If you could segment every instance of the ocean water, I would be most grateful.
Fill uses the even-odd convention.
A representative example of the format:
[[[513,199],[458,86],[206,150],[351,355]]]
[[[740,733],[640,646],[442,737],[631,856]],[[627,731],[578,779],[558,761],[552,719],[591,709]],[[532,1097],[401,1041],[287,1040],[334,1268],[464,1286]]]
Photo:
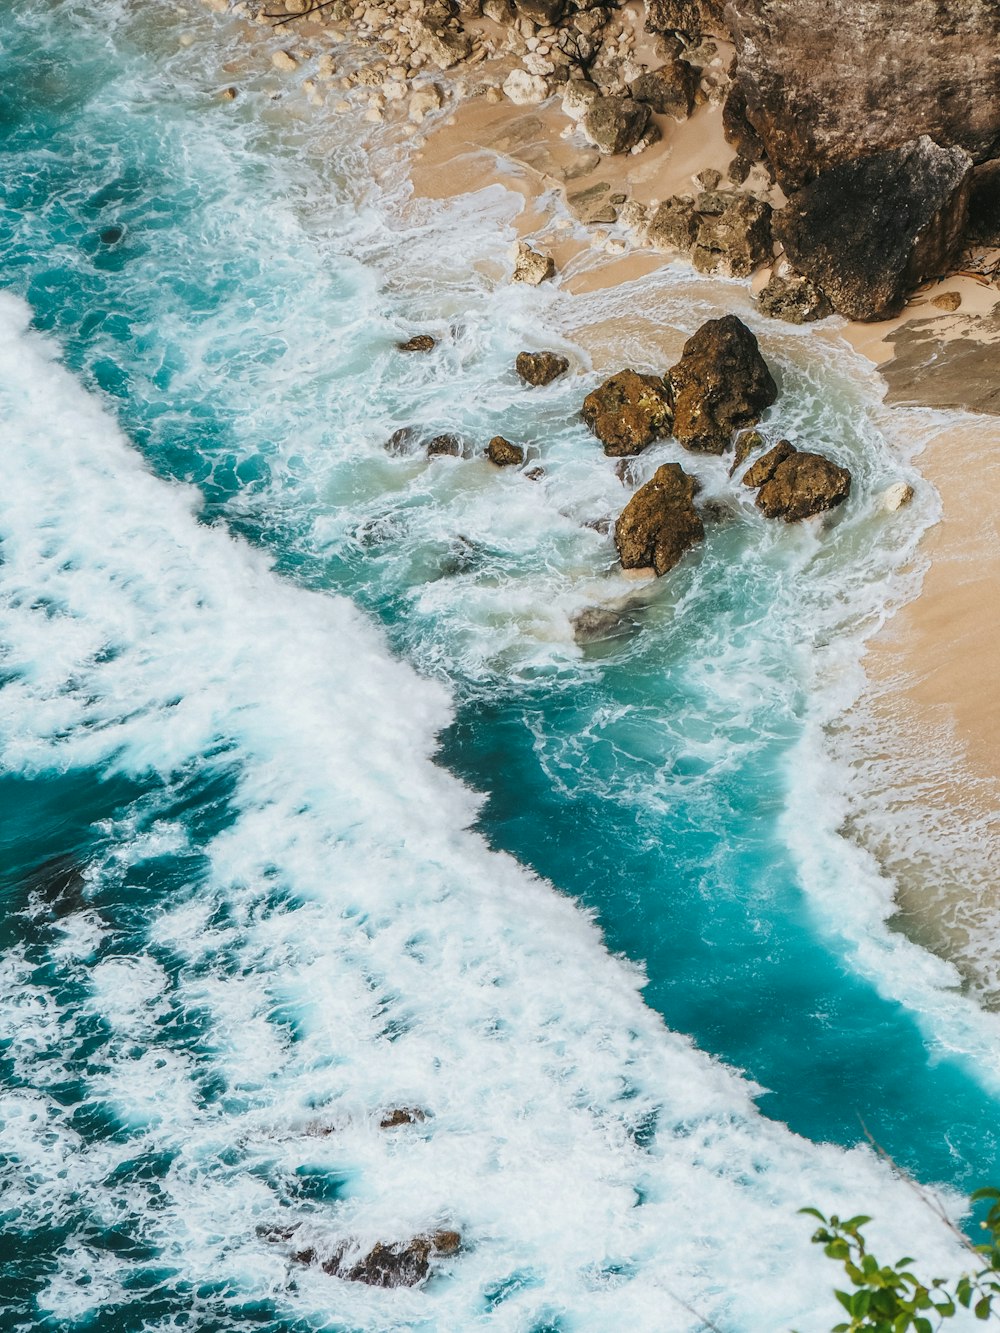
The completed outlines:
[[[879,491],[911,469],[919,418],[886,414],[861,361],[828,340],[756,321],[744,290],[670,266],[637,284],[583,296],[507,283],[517,197],[498,184],[446,203],[411,200],[397,150],[362,122],[313,108],[236,22],[168,6],[28,0],[0,11],[0,401],[4,464],[0,496],[0,808],[3,1299],[5,1329],[685,1330],[710,1320],[733,1333],[828,1329],[831,1277],[796,1209],[808,1203],[874,1213],[880,1242],[952,1272],[963,1260],[942,1225],[865,1145],[865,1131],[958,1213],[960,1192],[997,1176],[998,1022],[951,965],[892,931],[893,886],[870,856],[840,834],[850,801],[824,737],[859,688],[858,645],[919,579],[918,536],[937,511],[927,487],[904,515],[880,515]],[[782,387],[766,429],[818,445],[854,470],[852,501],[824,528],[766,525],[715,459],[682,458],[720,509],[703,549],[652,588],[622,578],[605,525],[629,495],[577,415],[602,369],[586,330],[611,329],[608,353],[665,370],[651,327],[684,333],[730,309],[752,322]],[[298,1264],[264,1232],[284,1226],[325,1254],[455,1227],[464,1243],[419,1290],[377,1291]],[[546,475],[534,482],[469,458],[432,460],[384,445],[399,428],[521,439]],[[511,371],[519,349],[565,349],[574,373],[529,393]],[[573,617],[594,606],[622,617],[611,638],[578,645]],[[442,340],[429,357],[401,357],[396,341],[425,329]],[[637,481],[681,452],[667,441],[638,460]],[[380,1122],[394,1107],[420,1108],[423,1120],[388,1130]]]

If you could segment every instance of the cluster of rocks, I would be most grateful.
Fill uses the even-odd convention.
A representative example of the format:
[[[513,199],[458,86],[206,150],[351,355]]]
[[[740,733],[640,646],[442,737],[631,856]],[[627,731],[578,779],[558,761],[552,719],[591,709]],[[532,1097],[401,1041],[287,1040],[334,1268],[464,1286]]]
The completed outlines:
[[[320,1241],[311,1241],[304,1226],[294,1227],[270,1226],[257,1229],[261,1238],[272,1243],[289,1245],[289,1259],[295,1264],[320,1268],[330,1276],[381,1288],[413,1287],[422,1284],[429,1277],[434,1259],[455,1255],[463,1243],[459,1232],[447,1228],[416,1236],[406,1241],[380,1242],[369,1248],[350,1241],[340,1243],[327,1250]]]
[[[610,456],[619,458],[641,452],[656,439],[670,434],[690,451],[720,455],[732,445],[737,431],[754,423],[777,398],[777,387],[751,331],[734,315],[707,322],[685,343],[680,360],[663,378],[625,370],[611,377],[584,400],[583,417]],[[614,528],[615,543],[624,569],[652,569],[659,576],[671,569],[689,548],[704,539],[704,522],[696,506],[697,482],[676,463],[661,465],[651,480],[638,490],[622,512]],[[747,469],[742,483],[758,489],[756,505],[766,517],[796,522],[835,507],[848,497],[851,479],[848,471],[820,454],[796,450],[788,441],[780,441]],[[743,431],[733,469],[766,446],[765,438],[757,431]]]

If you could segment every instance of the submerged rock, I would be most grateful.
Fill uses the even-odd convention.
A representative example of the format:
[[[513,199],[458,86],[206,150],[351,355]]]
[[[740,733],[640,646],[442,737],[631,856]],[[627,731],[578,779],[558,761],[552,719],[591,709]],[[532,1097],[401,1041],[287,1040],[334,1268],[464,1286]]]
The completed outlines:
[[[627,613],[597,606],[585,608],[570,618],[576,642],[580,644],[601,642],[610,639],[623,637],[634,632],[637,627],[636,622]]]
[[[426,446],[426,453],[429,458],[447,456],[461,457],[464,452],[464,442],[459,436],[452,434],[442,434],[431,439]]]
[[[834,166],[789,198],[786,207],[775,215],[775,231],[795,269],[820,286],[839,313],[862,322],[888,318],[901,311],[909,291],[923,280],[947,270],[957,251],[967,222],[972,160],[961,148],[942,149],[925,135],[904,146]]]
[[[490,461],[498,467],[519,466],[524,463],[525,453],[523,447],[512,443],[501,436],[496,436],[491,439],[487,447],[487,455]]]
[[[461,1248],[461,1236],[456,1230],[440,1230],[431,1234],[418,1236],[407,1242],[378,1243],[360,1257],[355,1257],[358,1251],[351,1244],[342,1244],[325,1256],[314,1244],[300,1243],[291,1251],[292,1262],[319,1267],[330,1276],[384,1288],[409,1287],[420,1285],[429,1275],[432,1258],[454,1254]],[[257,1230],[263,1239],[276,1243],[292,1241],[302,1233],[298,1227],[264,1227]]]
[[[695,451],[721,454],[728,446],[736,427],[752,424],[777,397],[777,388],[751,331],[734,315],[706,322],[685,344],[680,362],[668,372],[674,399],[673,433],[684,446]]]
[[[380,1119],[380,1128],[387,1129],[424,1122],[427,1117],[425,1112],[419,1108],[411,1107],[395,1107],[384,1112]]]
[[[569,367],[568,358],[549,351],[536,352],[538,353],[520,352],[516,358],[515,365],[516,373],[526,383],[533,386],[546,386],[565,373]]]
[[[602,153],[609,155],[628,153],[644,139],[650,125],[650,107],[625,96],[597,97],[592,101],[581,122],[585,134]]]
[[[624,569],[652,568],[659,577],[668,572],[689,548],[704,538],[703,523],[693,504],[696,482],[675,463],[661,465],[650,481],[636,492],[620,515],[615,528],[615,542]]]
[[[639,453],[656,439],[670,433],[672,414],[670,389],[656,376],[639,374],[629,368],[612,376],[585,398],[582,409],[583,419],[602,443],[606,454],[614,457]]]
[[[820,454],[794,451],[778,464],[759,490],[755,501],[756,505],[766,517],[782,519],[787,522],[796,522],[838,506],[849,496],[851,484],[851,473]]]
[[[426,352],[432,350],[437,344],[437,340],[429,334],[418,334],[403,342],[397,343],[397,350],[404,352]]]
[[[799,274],[789,272],[780,276],[773,274],[758,296],[758,305],[762,312],[772,318],[782,319],[792,323],[799,324],[825,318],[833,313],[833,307],[823,291],[809,279]]]

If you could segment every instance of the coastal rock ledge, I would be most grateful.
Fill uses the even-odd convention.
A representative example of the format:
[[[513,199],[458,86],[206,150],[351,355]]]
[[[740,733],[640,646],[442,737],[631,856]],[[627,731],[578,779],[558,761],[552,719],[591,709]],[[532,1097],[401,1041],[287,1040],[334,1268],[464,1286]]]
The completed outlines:
[[[651,480],[636,492],[617,520],[614,537],[623,569],[653,569],[659,577],[674,567],[689,548],[704,539],[704,526],[693,502],[697,484],[676,462],[660,466]]]

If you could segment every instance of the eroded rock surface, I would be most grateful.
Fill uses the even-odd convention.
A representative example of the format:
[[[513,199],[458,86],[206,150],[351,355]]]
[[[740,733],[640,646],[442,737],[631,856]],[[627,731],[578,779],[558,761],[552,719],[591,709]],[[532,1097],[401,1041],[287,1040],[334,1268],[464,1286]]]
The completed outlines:
[[[606,455],[615,457],[639,453],[656,439],[670,433],[672,417],[671,394],[665,382],[654,375],[644,375],[627,368],[611,377],[585,398],[582,413],[585,422],[601,441]]]
[[[901,311],[909,291],[925,278],[945,272],[957,252],[967,220],[971,177],[971,158],[960,148],[942,149],[926,136],[903,146],[831,167],[794,195],[774,217],[774,230],[794,268],[822,288],[839,314],[865,321],[889,318]]]
[[[692,258],[693,265],[700,271],[738,277],[750,276],[757,268],[771,260],[773,252],[770,205],[752,195],[740,193],[724,194],[722,208],[705,211],[698,224]]]
[[[615,527],[615,542],[624,569],[652,568],[659,577],[669,571],[689,548],[704,539],[704,527],[693,502],[697,483],[675,462],[659,467],[652,479],[637,491],[620,515]]]
[[[513,466],[519,466],[524,463],[525,453],[523,447],[512,443],[503,437],[497,436],[491,439],[487,447],[487,456],[493,464],[500,467]]]
[[[1000,6],[991,0],[836,0],[732,0],[726,11],[738,49],[737,85],[745,102],[747,118],[759,136],[783,187],[792,190],[834,164],[900,145],[926,134],[944,147],[961,146],[978,162],[994,156],[1000,139]]]
[[[651,128],[650,108],[646,103],[634,101],[631,97],[603,96],[593,100],[583,117],[581,123],[585,134],[600,152],[609,155],[628,153],[648,136]]]
[[[825,318],[833,313],[833,307],[823,291],[814,283],[804,276],[790,272],[781,275],[773,274],[758,296],[758,303],[762,312],[772,318],[782,319],[792,323],[799,324]]]
[[[734,430],[741,426],[752,424],[777,397],[777,388],[752,332],[734,315],[706,322],[685,344],[680,362],[668,373],[674,397],[674,435],[687,449],[720,454],[728,447]]]

